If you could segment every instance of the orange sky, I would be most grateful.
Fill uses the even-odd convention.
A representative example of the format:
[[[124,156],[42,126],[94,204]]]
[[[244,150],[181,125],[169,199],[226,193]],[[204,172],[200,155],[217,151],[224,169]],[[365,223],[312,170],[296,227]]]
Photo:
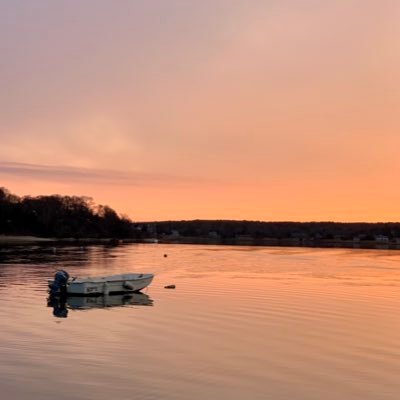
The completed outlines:
[[[6,1],[0,3],[0,47],[2,51],[0,109],[0,184],[18,195],[63,194],[92,196],[97,203],[107,204],[135,220],[213,218],[274,220],[400,221],[400,190],[397,182],[400,160],[397,154],[400,147],[400,3],[394,0],[370,1],[223,0],[191,2],[181,0],[127,1],[116,2],[93,0],[82,2],[40,0],[33,2]]]

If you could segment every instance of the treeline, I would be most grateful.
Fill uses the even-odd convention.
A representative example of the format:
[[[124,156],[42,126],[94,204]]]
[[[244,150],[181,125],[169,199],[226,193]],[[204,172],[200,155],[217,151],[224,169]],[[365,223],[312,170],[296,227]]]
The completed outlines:
[[[242,237],[247,237],[257,239],[265,238],[284,239],[300,239],[352,240],[356,239],[363,240],[376,240],[377,237],[383,237],[389,239],[400,238],[400,223],[349,223],[327,222],[272,222],[250,221],[214,220],[193,220],[191,221],[175,221],[151,222],[146,224],[146,228],[149,234],[157,237],[168,236],[197,237],[203,237],[227,239]]]
[[[139,240],[149,238],[176,238],[203,238],[224,243],[232,239],[237,239],[320,240],[357,240],[361,241],[380,240],[395,240],[400,243],[400,223],[349,223],[327,222],[267,222],[257,221],[211,220],[172,221],[138,223],[134,224],[128,217],[118,215],[110,206],[96,205],[91,198],[86,197],[53,195],[49,196],[29,196],[19,197],[0,187],[0,235],[31,235],[44,237],[67,238],[130,238]]]
[[[134,233],[131,221],[126,217],[120,217],[111,207],[94,204],[91,198],[86,197],[53,195],[32,197],[32,196],[19,197],[10,193],[6,188],[0,188],[0,234],[7,235],[29,235],[60,238],[115,238],[132,237]]]

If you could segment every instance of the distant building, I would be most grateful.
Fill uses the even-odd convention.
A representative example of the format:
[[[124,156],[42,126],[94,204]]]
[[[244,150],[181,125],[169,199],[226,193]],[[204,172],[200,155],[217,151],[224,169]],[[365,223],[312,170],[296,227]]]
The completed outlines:
[[[376,235],[375,237],[375,241],[382,243],[388,243],[389,241],[389,237],[384,235]]]
[[[236,235],[235,238],[236,241],[243,242],[250,242],[254,240],[252,236],[250,235]]]
[[[213,231],[212,231],[208,233],[208,236],[213,239],[219,239],[220,237],[220,236],[217,232]]]
[[[146,229],[148,234],[155,235],[157,232],[156,225],[151,224],[147,224]]]

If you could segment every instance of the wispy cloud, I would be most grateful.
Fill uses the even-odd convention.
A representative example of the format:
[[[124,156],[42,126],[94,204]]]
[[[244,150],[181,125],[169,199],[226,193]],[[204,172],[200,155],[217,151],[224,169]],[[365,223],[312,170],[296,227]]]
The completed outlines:
[[[162,174],[138,172],[128,172],[113,170],[85,168],[57,165],[46,165],[12,162],[0,162],[0,175],[7,175],[8,177],[23,178],[31,178],[46,181],[57,181],[98,184],[132,185],[173,184],[181,184],[190,183],[199,180],[188,177],[170,176]]]

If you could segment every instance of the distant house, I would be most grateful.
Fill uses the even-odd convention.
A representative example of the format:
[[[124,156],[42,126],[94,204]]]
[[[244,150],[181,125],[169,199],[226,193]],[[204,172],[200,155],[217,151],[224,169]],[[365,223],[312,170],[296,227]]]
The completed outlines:
[[[236,241],[239,242],[250,242],[254,240],[252,236],[250,235],[236,235],[235,238]]]
[[[180,236],[180,234],[178,230],[173,230],[172,229],[171,234],[170,236],[176,238]]]
[[[213,231],[210,231],[208,234],[209,238],[215,239],[219,239],[220,237],[220,236],[217,232]]]
[[[389,241],[389,237],[384,235],[376,235],[375,237],[375,241],[382,243],[388,243]]]
[[[147,233],[152,234],[150,235],[155,235],[157,232],[156,225],[148,224],[147,223],[146,229]]]

